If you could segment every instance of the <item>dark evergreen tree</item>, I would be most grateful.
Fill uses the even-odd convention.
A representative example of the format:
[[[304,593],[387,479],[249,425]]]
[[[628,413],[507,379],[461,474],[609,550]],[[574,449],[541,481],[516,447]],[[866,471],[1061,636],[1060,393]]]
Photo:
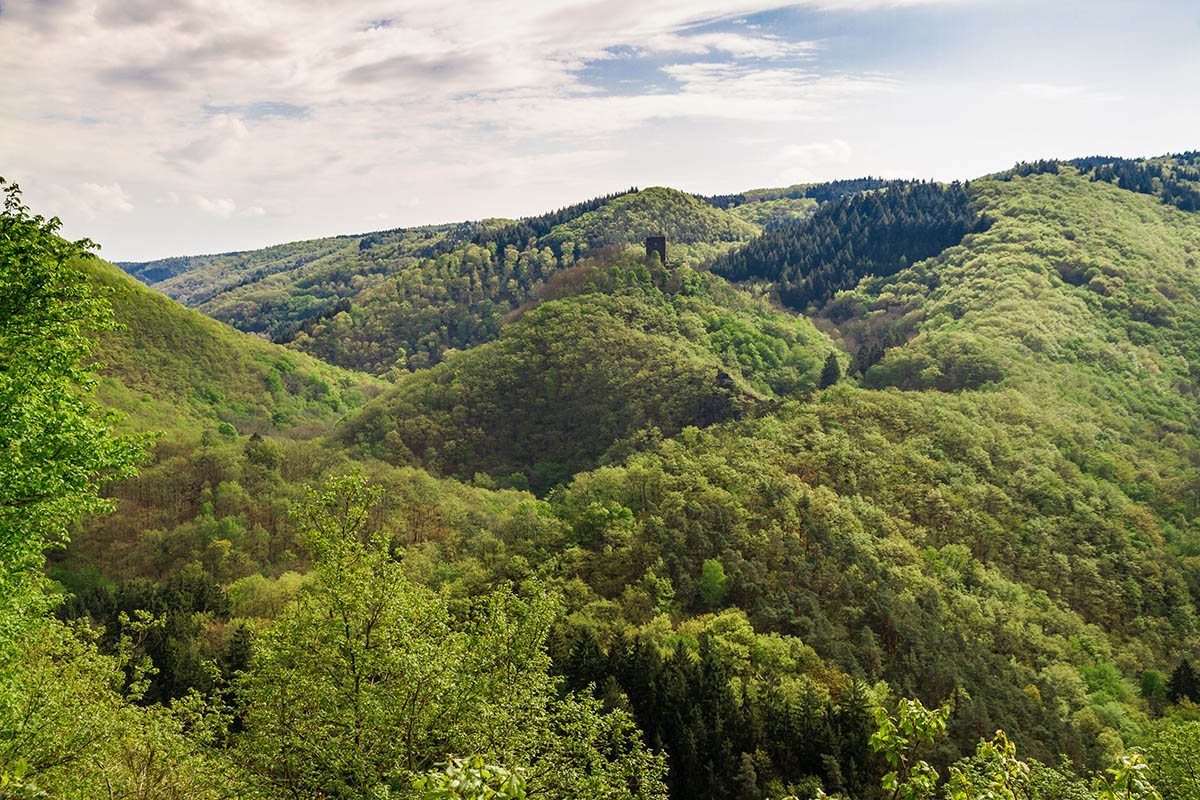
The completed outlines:
[[[1189,661],[1184,658],[1173,672],[1167,684],[1167,697],[1170,702],[1174,703],[1186,698],[1193,702],[1200,702],[1200,682]]]
[[[831,351],[827,356],[819,380],[819,388],[824,389],[836,384],[841,379],[841,369],[836,355]]]

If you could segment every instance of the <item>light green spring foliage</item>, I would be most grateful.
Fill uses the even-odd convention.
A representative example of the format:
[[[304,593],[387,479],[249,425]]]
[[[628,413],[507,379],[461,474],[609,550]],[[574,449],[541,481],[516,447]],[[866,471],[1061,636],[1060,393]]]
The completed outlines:
[[[659,187],[617,198],[550,231],[541,240],[506,237],[497,221],[396,230],[292,243],[250,252],[174,259],[123,266],[167,295],[241,330],[266,335],[335,364],[378,374],[409,371],[436,365],[449,349],[463,349],[496,339],[507,315],[537,295],[538,290],[558,272],[605,245],[641,245],[647,233],[667,233],[672,261],[696,264],[755,235],[758,227],[687,194]],[[791,207],[756,202],[762,220],[793,215]]]
[[[415,780],[413,786],[422,800],[525,800],[527,796],[526,782],[521,771],[511,771],[499,766],[487,764],[481,756],[475,756],[468,759],[453,759],[440,770],[433,771]]]
[[[933,795],[939,779],[939,772],[926,761],[916,758],[917,753],[924,745],[927,749],[939,736],[944,735],[950,708],[926,709],[919,701],[904,699],[898,705],[894,717],[881,707],[875,710],[878,729],[870,738],[870,745],[875,752],[882,753],[890,769],[881,780],[883,791],[893,800],[919,800]]]
[[[0,223],[0,796],[74,798],[212,798],[223,796],[236,771],[227,763],[200,755],[205,736],[197,726],[186,736],[181,717],[165,707],[136,707],[120,692],[129,660],[101,655],[86,631],[68,628],[44,614],[52,602],[41,574],[43,549],[61,542],[70,524],[83,514],[105,511],[111,506],[97,494],[100,482],[129,475],[141,454],[144,439],[112,435],[115,413],[101,410],[86,395],[95,382],[94,369],[83,364],[92,347],[91,332],[113,326],[108,304],[73,266],[88,250],[89,242],[68,243],[57,237],[58,221],[29,215],[14,185],[4,184],[5,204]]]
[[[0,222],[0,659],[9,659],[14,640],[39,595],[43,549],[63,543],[68,525],[84,513],[104,511],[111,506],[97,493],[100,483],[130,475],[143,449],[144,437],[114,437],[110,431],[118,416],[89,400],[88,391],[96,384],[95,369],[82,363],[93,349],[89,331],[113,327],[109,304],[71,268],[74,260],[85,256],[92,246],[89,241],[67,242],[57,237],[60,221],[29,215],[16,186],[0,180],[5,202]]]
[[[1200,800],[1200,721],[1180,719],[1165,719],[1155,723],[1148,738],[1146,753],[1150,766],[1150,779],[1162,792],[1165,800]]]
[[[485,754],[490,760],[525,769],[530,787],[579,792],[588,797],[661,797],[663,762],[646,750],[625,712],[601,713],[595,701],[570,697],[558,701],[543,644],[555,607],[536,586],[528,599],[503,590],[473,601],[464,619],[453,618],[444,601],[430,590],[407,581],[390,549],[391,537],[372,523],[371,508],[379,494],[359,475],[347,475],[310,494],[296,514],[315,560],[316,581],[263,635],[240,686],[246,731],[239,744],[247,765],[269,785],[290,796],[326,795],[347,798],[379,797],[406,790],[418,776],[455,754]]]
[[[832,346],[809,322],[779,313],[716,278],[685,268],[670,270],[643,266],[640,256],[622,254],[559,274],[545,289],[546,301],[505,328],[498,340],[450,357],[433,369],[406,376],[342,429],[342,440],[361,445],[364,452],[394,463],[414,463],[445,474],[470,475],[481,472],[541,491],[594,464],[612,448],[612,461],[633,449],[632,437],[650,429],[668,437],[688,425],[707,425],[739,415],[750,396],[801,394],[815,386],[820,359]]]
[[[810,198],[783,198],[749,199],[744,203],[730,208],[729,212],[738,217],[761,227],[765,227],[799,222],[808,218],[815,212],[819,204],[817,200]]]
[[[22,633],[20,658],[6,664],[0,699],[0,787],[6,780],[23,791],[0,789],[0,798],[50,797],[66,800],[93,800],[100,797],[127,800],[216,800],[220,798],[257,796],[240,767],[217,750],[214,734],[225,725],[212,718],[203,699],[193,696],[171,708],[155,705],[141,707],[120,691],[126,680],[129,644],[121,657],[103,656],[87,634],[44,619]]]
[[[1164,800],[1151,781],[1152,768],[1143,755],[1135,750],[1116,757],[1113,765],[1089,782],[1071,774],[1071,764],[1056,769],[1034,762],[1024,762],[1017,757],[1015,746],[1003,731],[997,731],[993,739],[980,741],[974,755],[949,765],[949,779],[941,786],[937,769],[915,755],[923,745],[926,749],[945,734],[950,708],[928,709],[918,700],[902,699],[892,715],[883,708],[876,708],[877,731],[871,737],[871,748],[883,755],[891,770],[882,776],[883,797],[907,800],[921,800],[941,795],[947,800]]]
[[[934,748],[940,766],[973,749],[979,731],[1005,727],[1030,757],[1049,759],[1069,749],[1086,769],[1105,764],[1127,744],[1139,743],[1150,712],[1128,681],[1197,645],[1191,581],[1200,551],[1195,522],[1197,474],[1192,391],[1200,317],[1194,251],[1200,242],[1195,217],[1069,174],[980,182],[973,189],[997,222],[987,231],[886,281],[870,281],[834,302],[855,310],[839,329],[851,350],[856,339],[892,327],[904,334],[864,381],[878,392],[842,383],[814,403],[787,403],[760,417],[678,436],[633,438],[609,467],[578,475],[546,504],[510,492],[494,494],[403,472],[425,494],[397,502],[413,575],[457,594],[452,609],[504,578],[552,575],[568,589],[568,610],[611,638],[657,624],[663,611],[685,617],[705,610],[701,586],[706,561],[722,563],[730,596],[758,630],[784,631],[825,660],[830,675],[888,676],[908,690],[946,697],[957,686],[970,691],[947,724],[952,739]],[[281,469],[260,486],[205,452],[192,472],[223,498],[230,517],[253,514],[232,488],[214,490],[227,477],[249,486],[260,509],[303,470]],[[490,410],[513,395],[464,387],[471,371],[442,370],[450,414]],[[512,369],[513,385],[536,374],[539,383],[518,407],[495,413],[500,423],[531,419],[556,385],[550,372]],[[1093,798],[1100,789],[1029,761],[1030,783],[1049,787],[1043,797]],[[1001,740],[977,755],[988,791],[1012,755]],[[723,330],[696,329],[710,354],[749,352]],[[1136,761],[1107,781],[1127,795],[1138,788]],[[552,319],[573,298],[564,295],[524,317]],[[504,439],[505,429],[481,426],[480,450]],[[622,298],[591,302],[588,309],[625,310]],[[590,330],[571,321],[558,331],[562,340]],[[1147,750],[1152,772],[1170,760]],[[654,319],[691,320],[677,308]]]
[[[92,284],[105,288],[120,327],[99,334],[94,352],[104,364],[97,389],[98,400],[129,415],[122,429],[167,431],[175,438],[207,432],[228,438],[240,434],[281,432],[309,437],[380,390],[381,384],[366,375],[350,372],[232,329],[193,310],[186,309],[137,283],[106,263],[93,259],[76,265]]]
[[[539,240],[540,245],[555,246],[563,242],[574,242],[588,250],[609,245],[642,245],[646,236],[664,234],[668,241],[668,261],[690,262],[695,266],[738,243],[748,241],[759,232],[759,226],[728,212],[714,207],[699,198],[665,187],[652,187],[616,198],[598,209],[555,227],[550,233]]]
[[[1162,796],[1150,781],[1151,768],[1143,756],[1138,751],[1118,756],[1114,766],[1105,770],[1104,774],[1096,778],[1095,785],[1098,800],[1162,800]]]

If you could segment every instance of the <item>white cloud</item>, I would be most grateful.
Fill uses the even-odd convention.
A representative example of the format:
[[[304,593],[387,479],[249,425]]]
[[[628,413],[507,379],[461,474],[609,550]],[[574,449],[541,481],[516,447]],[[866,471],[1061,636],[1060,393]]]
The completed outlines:
[[[92,221],[109,214],[131,214],[135,209],[131,197],[119,183],[101,184],[85,182],[71,188],[57,187],[55,193],[61,202],[73,208],[87,220]]]
[[[171,162],[201,164],[237,148],[239,143],[247,139],[249,134],[245,123],[238,117],[221,113],[211,118],[205,126],[202,134],[181,147],[168,151],[166,155]]]
[[[210,198],[197,194],[193,198],[195,204],[198,209],[207,214],[221,218],[228,218],[232,216],[237,209],[237,203],[231,198]]]
[[[657,37],[643,48],[644,52],[702,54],[723,53],[738,58],[770,59],[789,58],[808,58],[813,56],[819,45],[813,41],[792,42],[776,36],[747,36],[743,34],[730,32],[716,32],[696,34],[669,34]]]
[[[772,161],[778,166],[783,183],[812,181],[822,174],[828,174],[830,168],[850,163],[854,152],[853,147],[843,139],[833,139],[828,141],[789,145],[783,148]]]

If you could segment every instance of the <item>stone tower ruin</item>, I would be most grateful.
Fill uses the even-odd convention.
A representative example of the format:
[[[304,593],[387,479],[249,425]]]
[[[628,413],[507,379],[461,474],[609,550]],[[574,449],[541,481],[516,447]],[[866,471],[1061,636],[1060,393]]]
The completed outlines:
[[[645,239],[646,255],[647,258],[656,253],[658,254],[660,261],[664,266],[667,262],[667,256],[666,235],[656,235],[654,236],[649,236]]]

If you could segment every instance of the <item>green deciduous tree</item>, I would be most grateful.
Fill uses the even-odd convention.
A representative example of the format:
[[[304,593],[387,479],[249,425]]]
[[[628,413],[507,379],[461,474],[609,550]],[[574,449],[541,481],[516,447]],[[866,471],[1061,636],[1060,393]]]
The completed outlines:
[[[895,715],[891,715],[883,708],[876,708],[877,731],[871,736],[870,745],[877,752],[882,753],[890,769],[882,778],[882,787],[886,796],[894,800],[916,800],[934,796],[940,774],[931,764],[914,757],[922,745],[928,746],[945,733],[949,707],[928,710],[918,699],[904,699],[898,704]]]
[[[88,256],[93,244],[86,240],[68,242],[58,237],[59,220],[33,216],[22,202],[17,185],[0,180],[5,198],[0,223],[0,650],[10,647],[21,621],[35,618],[21,613],[36,599],[44,548],[65,539],[67,525],[86,512],[103,511],[110,506],[96,494],[101,481],[129,475],[142,450],[139,440],[112,435],[114,416],[87,399],[87,390],[95,383],[94,366],[83,363],[93,347],[89,332],[113,326],[110,309],[72,265],[74,261]]]
[[[700,596],[706,606],[713,608],[721,606],[727,597],[729,591],[725,571],[722,564],[717,559],[706,559],[703,563],[699,586]]]
[[[1151,767],[1150,773],[1155,784],[1169,800],[1200,800],[1200,721],[1168,720],[1160,723],[1151,735],[1147,750],[1147,757]]]
[[[311,491],[296,515],[315,560],[316,579],[262,636],[240,685],[246,731],[241,743],[247,764],[269,784],[292,796],[368,797],[409,787],[414,779],[452,756],[483,754],[490,762],[528,770],[529,778],[561,790],[599,797],[654,797],[662,795],[662,762],[645,751],[626,714],[600,715],[598,707],[570,698],[558,701],[543,646],[555,606],[540,589],[524,599],[504,589],[477,600],[462,619],[453,616],[442,597],[406,579],[390,546],[390,535],[372,524],[370,509],[379,492],[357,474],[332,479],[322,491]],[[620,789],[615,795],[583,790],[596,775],[622,779],[603,782]]]
[[[43,613],[55,598],[44,592],[43,549],[66,540],[67,527],[85,513],[106,510],[111,506],[98,495],[101,481],[130,475],[144,445],[140,438],[113,436],[111,426],[116,419],[86,398],[94,381],[94,367],[83,364],[93,345],[89,334],[113,325],[109,308],[77,270],[77,261],[88,256],[89,241],[67,242],[58,237],[59,220],[29,215],[16,186],[0,180],[6,198],[0,221],[0,796],[80,798],[211,798],[225,794],[237,781],[235,768],[203,754],[204,726],[197,723],[185,737],[183,717],[164,707],[136,707],[118,691],[125,683],[130,660],[102,655],[86,631],[69,629]]]

